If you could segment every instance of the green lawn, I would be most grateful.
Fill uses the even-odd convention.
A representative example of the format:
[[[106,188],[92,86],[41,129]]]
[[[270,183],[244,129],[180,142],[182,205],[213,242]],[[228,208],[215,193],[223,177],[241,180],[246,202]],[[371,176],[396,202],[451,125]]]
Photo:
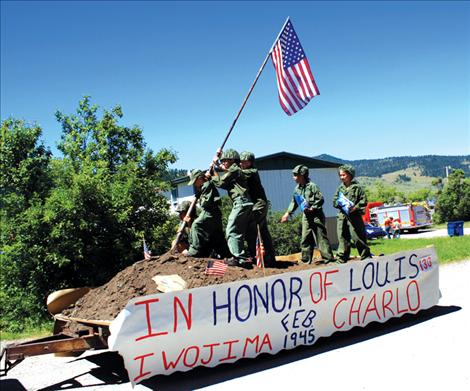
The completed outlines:
[[[470,235],[465,236],[455,237],[441,237],[425,239],[395,239],[391,240],[383,239],[374,240],[368,242],[371,248],[372,253],[377,255],[382,253],[386,255],[402,251],[417,249],[432,245],[434,245],[436,249],[440,264],[467,259],[470,259]]]
[[[433,224],[432,228],[433,230],[442,229],[447,229],[447,223],[443,223],[441,224]],[[464,221],[464,228],[470,228],[470,221],[466,221],[465,223]]]
[[[21,332],[12,332],[0,331],[0,340],[5,341],[13,340],[24,339],[28,338],[29,339],[45,337],[53,334],[53,321],[45,321],[44,323],[38,326],[33,327],[33,326],[27,328]]]

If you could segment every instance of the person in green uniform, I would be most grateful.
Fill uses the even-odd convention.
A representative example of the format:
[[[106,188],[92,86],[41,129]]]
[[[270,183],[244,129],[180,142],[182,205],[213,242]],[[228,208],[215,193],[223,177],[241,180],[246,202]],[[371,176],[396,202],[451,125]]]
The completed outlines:
[[[294,180],[297,184],[294,191],[291,202],[285,213],[281,219],[281,223],[287,222],[289,218],[299,206],[302,212],[301,259],[303,263],[311,263],[314,248],[317,243],[324,263],[334,262],[335,260],[327,234],[325,223],[325,216],[322,207],[324,203],[323,195],[317,185],[309,179],[309,171],[307,167],[303,165],[298,165],[292,171]]]
[[[275,254],[271,236],[268,228],[267,217],[269,205],[264,188],[262,185],[258,170],[255,166],[255,157],[253,153],[246,150],[240,154],[240,165],[244,173],[247,177],[249,193],[254,204],[251,217],[247,228],[246,239],[248,246],[248,253],[250,257],[255,258],[256,254],[256,245],[258,233],[258,226],[265,252],[264,258],[264,265],[268,267],[276,267]]]
[[[244,248],[245,235],[251,215],[253,204],[248,191],[247,178],[239,166],[240,158],[238,152],[232,149],[227,149],[222,153],[219,149],[214,158],[215,165],[220,156],[220,167],[224,172],[223,176],[219,176],[216,170],[205,174],[210,175],[215,174],[211,177],[214,185],[226,190],[233,203],[232,209],[228,218],[225,235],[230,252],[233,256],[225,261],[228,265],[252,268],[252,262],[247,255]]]
[[[229,255],[228,247],[223,234],[222,215],[220,207],[221,204],[219,192],[210,179],[200,170],[191,170],[189,185],[194,185],[201,210],[198,217],[192,223],[189,238],[189,249],[184,251],[182,254],[194,257],[204,257],[223,258]]]
[[[339,167],[339,177],[342,183],[338,188],[333,199],[333,206],[339,210],[337,217],[337,231],[339,242],[337,257],[343,262],[348,262],[350,255],[351,243],[355,245],[362,260],[371,257],[370,247],[368,247],[364,224],[362,216],[365,212],[367,201],[366,195],[362,187],[354,180],[355,170],[351,165],[343,165]]]
[[[176,250],[178,253],[182,253],[189,248],[189,240],[191,228],[191,224],[193,220],[197,217],[197,212],[195,207],[192,211],[191,216],[192,217],[186,216],[191,203],[190,201],[183,201],[178,204],[175,210],[179,217],[182,222],[184,219],[187,223],[179,238],[178,243],[173,243],[177,240],[175,239],[172,244],[172,248],[176,246]]]

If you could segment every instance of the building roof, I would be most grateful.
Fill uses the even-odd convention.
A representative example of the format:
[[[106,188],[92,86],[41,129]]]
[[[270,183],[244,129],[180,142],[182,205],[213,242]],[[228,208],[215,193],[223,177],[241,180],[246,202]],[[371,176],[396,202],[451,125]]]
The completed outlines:
[[[313,169],[320,168],[337,168],[341,166],[341,164],[313,158],[306,156],[291,153],[282,151],[277,153],[256,158],[256,167],[260,170],[276,170],[291,169],[295,166],[301,164]]]
[[[282,170],[286,169],[290,170],[301,163],[311,169],[326,168],[337,168],[341,166],[341,164],[324,160],[312,158],[307,156],[300,155],[282,151],[277,153],[256,158],[256,168],[263,171],[270,170]],[[189,175],[171,180],[171,184],[176,185],[189,181]]]

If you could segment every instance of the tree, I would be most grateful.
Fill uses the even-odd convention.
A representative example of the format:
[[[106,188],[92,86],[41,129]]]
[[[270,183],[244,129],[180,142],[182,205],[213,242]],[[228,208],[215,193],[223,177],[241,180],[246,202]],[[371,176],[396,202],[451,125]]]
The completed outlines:
[[[169,217],[167,201],[161,191],[169,189],[169,184],[162,179],[167,176],[168,165],[176,161],[176,155],[166,148],[154,153],[146,148],[141,129],[136,126],[130,128],[117,124],[123,115],[121,107],[117,106],[109,110],[104,110],[102,115],[98,115],[98,106],[90,104],[90,97],[84,97],[80,102],[76,115],[66,115],[57,111],[56,116],[63,129],[61,141],[58,146],[64,157],[58,163],[58,182],[47,203],[47,221],[51,228],[51,238],[59,250],[55,255],[54,262],[63,266],[64,273],[62,280],[71,283],[70,278],[72,274],[81,276],[81,284],[101,284],[119,270],[142,257],[142,241],[143,235],[154,253],[166,252],[170,246],[170,234],[172,221]]]
[[[406,199],[404,193],[397,191],[396,187],[386,185],[381,182],[377,182],[373,189],[366,188],[366,194],[369,202],[379,202],[391,204],[399,202],[404,202]]]
[[[10,118],[2,122],[1,127],[0,154],[0,180],[2,211],[12,216],[30,205],[36,197],[44,199],[51,186],[49,167],[51,153],[39,139],[42,131],[39,126],[26,123],[20,120]]]
[[[431,189],[425,188],[424,189],[420,189],[408,194],[407,198],[410,202],[414,202],[425,201],[432,197],[433,193],[432,193]]]
[[[438,193],[442,191],[443,187],[443,181],[441,177],[437,177],[439,178],[434,178],[431,183],[432,185],[432,186],[436,187]]]
[[[98,106],[91,104],[88,96],[80,101],[76,114],[70,116],[57,111],[56,117],[62,126],[62,137],[58,147],[63,154],[61,158],[51,159],[50,152],[37,142],[41,129],[25,125],[20,121],[12,120],[2,123],[2,204],[9,205],[2,214],[5,219],[5,230],[2,218],[2,267],[0,304],[3,320],[28,317],[33,318],[40,308],[44,310],[45,299],[50,292],[62,288],[101,285],[122,269],[143,257],[142,240],[144,235],[149,248],[156,254],[169,250],[175,221],[169,215],[168,203],[162,192],[169,188],[168,177],[168,165],[176,161],[175,153],[165,148],[155,153],[146,147],[140,128],[118,125],[123,115],[119,106],[101,112]]]
[[[470,220],[470,178],[465,178],[464,170],[456,169],[449,175],[447,184],[443,188],[442,192],[438,195],[436,207],[435,220],[439,222],[443,222],[455,220]]]
[[[300,246],[300,242],[302,226],[302,214],[299,213],[289,219],[288,223],[281,224],[280,221],[284,212],[277,211],[279,212],[272,212],[269,214],[268,225],[269,230],[272,237],[274,249],[275,249],[276,255],[284,255],[293,254],[301,251]]]
[[[5,330],[5,322],[10,322],[13,327],[21,328],[27,326],[26,318],[35,324],[40,316],[44,300],[37,300],[37,285],[42,283],[37,271],[41,269],[40,261],[46,255],[44,244],[48,238],[42,220],[45,201],[53,185],[50,168],[51,153],[39,139],[42,131],[39,126],[29,124],[23,121],[11,118],[1,122],[0,159],[0,218],[1,224],[0,244],[1,248],[0,261],[0,328]]]

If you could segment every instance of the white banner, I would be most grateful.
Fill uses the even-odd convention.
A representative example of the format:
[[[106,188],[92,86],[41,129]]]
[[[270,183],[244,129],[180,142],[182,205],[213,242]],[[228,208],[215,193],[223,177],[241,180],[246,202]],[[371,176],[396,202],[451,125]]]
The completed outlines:
[[[357,326],[364,326],[373,321],[384,322],[389,319],[432,307],[438,302],[440,295],[437,257],[434,248],[430,247],[362,261],[281,274],[263,278],[209,286],[193,289],[139,297],[131,300],[110,326],[109,347],[122,355],[132,383],[136,383],[156,375],[189,370],[200,365],[210,367],[265,353],[275,354],[283,349],[290,349],[300,345],[312,345],[321,337],[326,337],[337,331],[345,331]]]

